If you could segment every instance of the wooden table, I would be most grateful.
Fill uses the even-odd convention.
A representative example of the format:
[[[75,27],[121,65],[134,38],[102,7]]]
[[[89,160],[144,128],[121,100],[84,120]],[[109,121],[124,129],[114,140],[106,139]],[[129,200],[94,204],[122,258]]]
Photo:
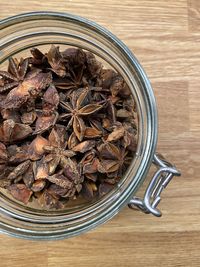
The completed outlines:
[[[135,54],[145,69],[152,83],[157,100],[159,112],[159,134],[158,149],[182,171],[182,177],[174,179],[163,194],[163,200],[160,207],[163,212],[163,217],[159,219],[149,215],[145,215],[125,208],[116,217],[106,224],[91,232],[68,240],[52,242],[34,242],[12,238],[0,234],[0,267],[33,267],[96,266],[119,266],[123,267],[128,266],[134,267],[147,266],[158,267],[165,266],[200,266],[200,181],[199,177],[200,149],[200,35],[200,0],[109,0],[105,1],[101,0],[92,1],[86,0],[54,0],[50,1],[44,0],[0,0],[1,7],[0,19],[22,12],[44,10],[69,12],[83,16],[95,21],[106,27],[124,41]]]

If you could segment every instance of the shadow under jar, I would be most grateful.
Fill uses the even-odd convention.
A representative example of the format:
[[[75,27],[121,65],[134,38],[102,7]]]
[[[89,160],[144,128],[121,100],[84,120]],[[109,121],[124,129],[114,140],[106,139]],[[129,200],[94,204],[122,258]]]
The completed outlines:
[[[81,204],[77,202],[61,210],[51,210],[47,211],[33,205],[26,206],[16,201],[2,189],[0,191],[0,231],[17,237],[21,237],[29,239],[60,239],[70,237],[87,231],[109,220],[128,204],[130,208],[137,208],[146,213],[151,213],[157,216],[161,216],[161,212],[156,208],[160,200],[160,195],[165,186],[167,185],[174,175],[180,175],[176,168],[161,157],[155,153],[158,127],[156,105],[151,86],[147,77],[139,63],[128,48],[118,39],[108,31],[95,23],[74,15],[59,13],[40,12],[38,13],[28,13],[5,19],[0,22],[0,68],[3,69],[8,58],[12,56],[18,57],[26,56],[31,47],[43,47],[52,44],[59,45],[63,48],[71,46],[78,47],[92,52],[105,63],[112,67],[122,76],[129,87],[136,103],[138,118],[138,141],[136,154],[122,179],[118,183],[113,190],[101,198],[92,202]],[[158,168],[153,177],[146,191],[143,199],[133,197],[142,184],[153,162]]]

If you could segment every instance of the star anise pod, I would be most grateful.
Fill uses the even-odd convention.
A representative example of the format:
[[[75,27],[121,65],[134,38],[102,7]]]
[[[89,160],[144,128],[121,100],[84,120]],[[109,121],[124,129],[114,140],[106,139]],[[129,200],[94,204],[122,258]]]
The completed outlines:
[[[59,164],[63,167],[64,166],[67,159],[67,158],[72,157],[76,154],[74,151],[66,149],[67,145],[67,140],[65,132],[65,127],[61,125],[56,125],[52,130],[50,134],[48,139],[49,143],[49,145],[45,145],[43,148],[46,153],[48,153],[48,155],[44,158],[48,165],[50,175],[54,173],[56,169]]]
[[[120,148],[113,144],[109,142],[106,142],[97,147],[100,157],[100,163],[98,167],[98,171],[102,173],[105,173],[110,174],[116,177],[118,176],[122,177],[120,176],[125,172],[125,168],[130,164],[132,157],[127,157],[128,152],[124,148]]]
[[[4,85],[0,86],[0,92],[4,92],[18,86],[20,82],[22,82],[24,79],[26,75],[28,69],[29,63],[28,59],[21,59],[21,61],[19,63],[17,59],[10,58],[9,61],[8,71],[0,71],[0,76],[5,80]]]
[[[87,116],[93,114],[98,111],[103,107],[103,104],[95,103],[93,103],[89,104],[87,99],[89,92],[87,89],[80,92],[73,92],[70,102],[66,102],[60,101],[60,106],[67,112],[60,118],[64,119],[69,118],[68,127],[72,126],[74,132],[79,140],[81,141],[83,140],[86,128],[84,121],[82,118]]]
[[[55,86],[60,89],[67,90],[73,89],[77,89],[83,86],[88,84],[86,80],[83,76],[84,74],[84,69],[86,68],[85,63],[86,65],[86,53],[81,49],[69,48],[67,49],[61,53],[66,62],[68,62],[68,67],[69,71],[66,75],[69,76],[64,79],[59,79],[55,80]]]
[[[78,138],[77,138],[75,133],[73,132],[72,132],[68,139],[67,145],[68,143],[68,148],[72,150],[74,146],[75,148],[76,144],[77,146],[79,142]]]

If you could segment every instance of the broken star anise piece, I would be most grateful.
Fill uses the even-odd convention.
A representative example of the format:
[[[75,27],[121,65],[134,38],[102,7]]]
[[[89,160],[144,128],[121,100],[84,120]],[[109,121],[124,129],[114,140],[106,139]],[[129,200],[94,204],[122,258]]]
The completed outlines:
[[[28,149],[28,155],[30,159],[34,161],[40,159],[43,155],[45,152],[44,147],[49,145],[49,141],[41,136],[39,134],[32,142],[29,146]]]
[[[48,189],[48,192],[53,196],[57,198],[60,197],[65,197],[65,196],[69,190],[66,188],[60,187],[59,185],[55,184],[51,184]]]
[[[37,180],[32,184],[31,189],[33,192],[39,192],[43,190],[46,184],[46,180],[42,179],[41,180]]]
[[[62,209],[64,207],[62,203],[60,202],[58,198],[55,197],[46,189],[40,196],[38,199],[39,202],[42,207],[46,209]]]
[[[35,180],[44,179],[46,179],[48,177],[49,173],[48,166],[46,162],[44,156],[41,160],[37,161],[36,160],[33,164],[33,171]]]
[[[24,202],[22,203],[26,204],[28,203],[33,192],[29,189],[23,184],[13,184],[9,186],[8,189],[13,197],[19,201]]]
[[[20,164],[15,168],[14,169],[8,176],[8,180],[13,180],[19,176],[23,175],[28,169],[30,165],[30,161],[28,160]]]
[[[25,139],[28,136],[32,133],[32,130],[30,126],[24,124],[16,123],[13,120],[9,119],[10,120],[5,120],[1,126],[0,124],[0,141],[7,143]]]
[[[32,133],[37,134],[41,134],[46,131],[53,127],[54,126],[56,122],[58,117],[58,113],[56,112],[48,111],[47,113],[44,111],[42,111],[42,112],[38,114],[38,117],[35,124],[35,131]]]
[[[66,63],[59,50],[59,47],[52,45],[49,51],[46,56],[47,56],[48,61],[51,66],[51,70],[57,74],[58,76],[62,77],[66,76]]]
[[[72,148],[73,151],[78,152],[84,153],[92,149],[96,144],[97,143],[93,140],[86,140],[88,141],[84,141],[78,144]]]
[[[75,196],[76,193],[79,193],[82,188],[83,176],[81,175],[81,171],[77,163],[69,158],[66,158],[63,167],[63,172],[58,172],[58,173],[51,176],[48,176],[47,179],[51,182],[63,188],[67,189],[69,190],[65,193],[65,197],[71,197]]]
[[[6,146],[2,143],[0,141],[0,164],[3,164],[7,162],[8,160],[8,154]]]
[[[18,111],[11,109],[6,109],[2,108],[1,113],[2,118],[5,120],[11,119],[12,120],[17,123],[20,123],[21,121],[20,115]]]
[[[31,125],[35,121],[37,116],[35,111],[29,111],[31,112],[26,112],[22,114],[21,119],[22,123],[25,124]]]
[[[87,68],[89,73],[92,77],[95,77],[99,75],[102,69],[102,64],[98,61],[97,60],[94,55],[95,54],[90,53],[92,52],[87,52],[86,55]]]
[[[112,190],[114,186],[110,184],[106,183],[101,183],[99,187],[99,195],[102,196],[106,195],[108,193]]]
[[[30,162],[29,166],[26,172],[24,173],[22,178],[24,183],[25,184],[27,188],[31,189],[32,186],[35,180],[34,178],[33,169],[33,162]]]
[[[46,91],[43,96],[43,109],[47,110],[49,109],[51,110],[56,109],[59,103],[59,96],[58,92],[53,84],[51,84]]]
[[[81,87],[84,85],[88,84],[86,80],[84,79],[83,74],[84,76],[84,71],[86,68],[86,53],[81,49],[69,48],[62,52],[63,59],[64,58],[68,63],[69,71],[68,76],[69,74],[68,81],[61,89],[77,89]]]
[[[85,181],[83,184],[81,192],[82,196],[87,200],[91,200],[90,201],[94,198],[95,194],[96,190],[97,192],[97,187],[95,183],[91,181]]]
[[[116,141],[123,137],[125,133],[125,131],[124,127],[120,124],[118,125],[113,126],[113,130],[108,136],[106,141],[110,142],[112,141]]]
[[[42,109],[41,111],[37,111],[38,114],[37,115],[38,117],[35,124],[35,129],[34,134],[40,134],[53,127],[57,120],[58,116],[58,114],[56,110],[59,103],[59,95],[54,85],[50,85],[48,89],[46,91],[43,96],[43,100]]]
[[[97,154],[95,150],[92,150],[85,154],[85,155],[82,159],[80,163],[82,167],[82,172],[85,178],[86,178],[92,181],[97,182],[99,174],[98,172],[99,160],[97,156]]]
[[[32,48],[30,51],[33,57],[30,57],[29,59],[29,63],[35,65],[40,65],[45,64],[47,63],[47,59],[43,53],[38,49],[36,48]]]
[[[64,58],[68,61],[70,65],[75,67],[76,68],[80,66],[83,66],[86,62],[86,53],[81,49],[71,48],[69,48],[65,50],[61,53],[63,57]]]
[[[60,173],[56,174],[55,174],[51,176],[48,176],[47,179],[51,182],[55,184],[60,186],[61,187],[65,189],[71,189],[73,185],[73,183],[66,177],[62,174],[58,174]]]
[[[58,173],[51,176],[48,176],[47,179],[54,184],[61,187],[62,188],[67,189],[67,190],[64,195],[64,197],[72,197],[74,196],[76,192],[80,192],[82,185],[81,186],[82,180],[80,174],[74,166],[73,162],[69,159],[68,164],[68,165],[64,171],[62,175],[62,173]],[[69,163],[73,163],[70,167]]]

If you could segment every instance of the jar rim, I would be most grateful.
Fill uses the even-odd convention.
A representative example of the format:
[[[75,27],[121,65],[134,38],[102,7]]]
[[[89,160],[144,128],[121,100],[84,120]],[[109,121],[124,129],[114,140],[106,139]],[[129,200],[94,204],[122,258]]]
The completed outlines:
[[[127,204],[132,195],[141,184],[145,177],[152,162],[157,142],[157,112],[155,100],[152,88],[146,74],[138,61],[126,45],[113,34],[105,28],[94,22],[82,17],[70,14],[57,12],[32,12],[18,15],[7,18],[0,21],[0,30],[22,22],[38,20],[43,19],[69,21],[73,23],[78,23],[87,27],[106,38],[121,51],[129,62],[129,63],[133,65],[143,86],[146,99],[146,104],[148,107],[149,112],[147,122],[151,131],[148,132],[145,150],[142,158],[138,164],[137,182],[134,182],[130,188],[124,193],[121,196],[119,195],[117,200],[106,210],[98,218],[93,218],[90,224],[85,223],[81,230],[76,228],[76,231],[70,233],[70,236],[75,235],[92,228],[106,221],[115,215],[121,208]],[[35,231],[30,231],[29,235],[25,234],[25,229],[21,232],[14,231],[11,226],[3,225],[3,227],[0,226],[0,231],[19,237],[43,239],[55,239],[67,237],[69,234],[62,232],[53,236],[50,234],[45,237],[40,237]],[[16,214],[6,213],[6,210],[1,203],[0,209],[3,214],[10,217],[16,217]],[[111,195],[106,198],[107,203],[111,200],[113,196]],[[23,220],[23,216],[17,216],[18,217]],[[1,46],[1,40],[0,42],[0,48]]]

